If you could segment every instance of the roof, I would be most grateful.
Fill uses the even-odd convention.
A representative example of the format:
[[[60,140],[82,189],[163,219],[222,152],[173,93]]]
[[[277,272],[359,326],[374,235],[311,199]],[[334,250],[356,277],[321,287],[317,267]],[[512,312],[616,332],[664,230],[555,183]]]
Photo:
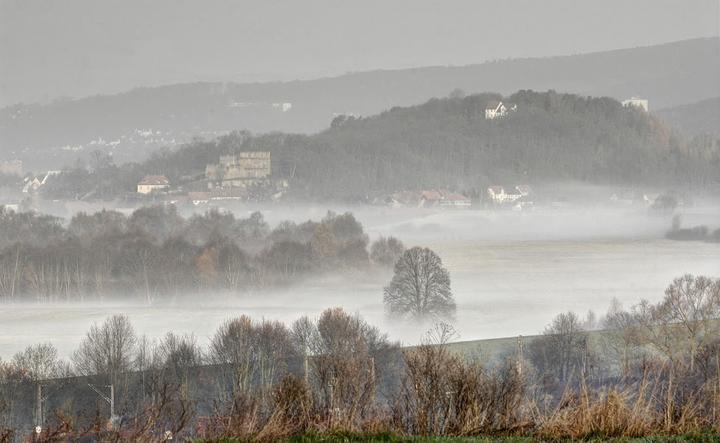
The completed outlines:
[[[169,185],[169,180],[163,175],[150,175],[143,178],[138,184],[141,185],[146,185],[165,186]]]
[[[441,193],[435,190],[426,190],[428,191],[423,191],[421,194],[421,198],[427,200],[441,200],[443,196],[442,195]]]
[[[493,100],[489,102],[488,102],[486,106],[486,109],[490,109],[495,110],[501,105],[502,105],[502,102],[497,100]]]

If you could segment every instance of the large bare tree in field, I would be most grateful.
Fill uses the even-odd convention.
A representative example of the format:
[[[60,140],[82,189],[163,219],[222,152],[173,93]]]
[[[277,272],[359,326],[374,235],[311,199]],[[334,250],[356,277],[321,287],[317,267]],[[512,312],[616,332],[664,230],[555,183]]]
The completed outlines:
[[[428,248],[414,247],[404,252],[395,265],[393,278],[389,285],[384,288],[384,301],[387,311],[391,316],[408,318],[419,320],[430,318],[448,319],[454,317],[456,306],[451,292],[449,272],[443,267],[440,257]]]

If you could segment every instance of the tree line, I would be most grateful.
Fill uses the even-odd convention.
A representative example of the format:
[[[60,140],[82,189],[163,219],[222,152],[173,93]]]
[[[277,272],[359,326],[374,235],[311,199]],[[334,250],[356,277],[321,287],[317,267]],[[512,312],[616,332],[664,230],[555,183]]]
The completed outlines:
[[[128,216],[116,211],[104,210],[92,214],[78,213],[67,222],[49,215],[0,209],[0,300],[68,300],[114,296],[141,296],[149,300],[155,297],[203,290],[234,291],[290,282],[310,273],[346,269],[365,269],[373,263],[390,267],[404,248],[397,239],[380,238],[371,246],[362,226],[351,213],[337,214],[330,212],[322,220],[297,223],[286,221],[271,228],[260,213],[237,219],[232,213],[213,210],[184,219],[171,204],[138,208]]]
[[[109,158],[105,161],[94,160],[90,166],[68,168],[42,191],[49,198],[88,198],[113,199],[134,191],[136,184],[146,174],[165,174],[174,185],[182,186],[203,178],[206,164],[217,162],[220,155],[252,150],[271,151],[275,177],[290,180],[290,195],[299,198],[322,198],[363,201],[374,195],[405,189],[452,188],[479,196],[487,186],[500,183],[575,180],[602,184],[706,186],[720,179],[720,143],[715,139],[685,140],[654,116],[636,109],[623,107],[618,101],[605,97],[584,97],[568,94],[522,90],[507,97],[491,93],[470,95],[456,94],[411,107],[396,107],[378,115],[360,118],[344,116],[336,118],[329,129],[313,135],[277,133],[253,135],[246,131],[237,132],[209,141],[198,140],[175,150],[164,149],[156,152],[146,162],[115,165]],[[486,105],[497,100],[517,104],[518,110],[501,119],[485,120]]]
[[[687,275],[672,281],[659,303],[642,302],[627,311],[615,302],[601,320],[582,320],[573,312],[559,314],[539,336],[528,338],[497,361],[456,351],[454,328],[446,323],[437,323],[418,346],[403,348],[358,316],[336,308],[326,310],[316,318],[302,317],[290,325],[241,316],[222,323],[205,347],[199,345],[195,336],[170,333],[156,341],[137,335],[127,316],[114,316],[90,329],[68,361],[61,360],[50,343],[31,346],[0,366],[0,433],[29,435],[36,385],[43,384],[48,399],[41,414],[43,430],[40,439],[95,438],[110,440],[164,440],[169,435],[179,438],[274,440],[313,433],[359,432],[367,438],[379,434],[431,436],[510,435],[543,439],[632,437],[719,432],[720,372],[720,280]],[[110,417],[107,405],[98,403],[87,383],[114,385],[116,417]]]

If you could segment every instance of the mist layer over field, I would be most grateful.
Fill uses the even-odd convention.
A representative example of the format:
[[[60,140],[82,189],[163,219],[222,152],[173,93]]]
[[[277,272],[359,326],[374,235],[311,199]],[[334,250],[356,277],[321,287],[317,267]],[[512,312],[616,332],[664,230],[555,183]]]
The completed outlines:
[[[537,333],[560,311],[573,310],[583,315],[589,308],[602,315],[614,297],[629,306],[644,298],[654,302],[660,299],[665,288],[672,279],[685,273],[720,276],[720,243],[666,241],[663,236],[670,225],[670,216],[649,215],[646,209],[634,207],[601,207],[538,209],[525,212],[501,211],[463,211],[374,207],[335,207],[335,212],[352,211],[373,239],[381,235],[397,236],[408,246],[429,246],[441,256],[450,273],[458,310],[455,325],[462,340],[466,340]],[[140,300],[58,304],[0,304],[0,356],[7,358],[30,343],[50,340],[67,357],[90,326],[112,314],[123,313],[129,316],[138,333],[155,338],[169,331],[195,334],[204,345],[222,321],[241,314],[290,322],[302,315],[316,316],[325,308],[339,306],[359,314],[406,344],[416,343],[422,336],[426,327],[386,319],[382,303],[382,289],[391,279],[391,270],[373,268],[367,272],[309,277],[292,286],[237,294],[200,294],[171,299],[156,300],[150,304]],[[298,221],[322,218],[328,205],[289,207],[272,206],[261,209],[271,225],[286,219]],[[712,230],[720,227],[720,210],[716,207],[694,207],[683,211],[683,225],[707,224]]]

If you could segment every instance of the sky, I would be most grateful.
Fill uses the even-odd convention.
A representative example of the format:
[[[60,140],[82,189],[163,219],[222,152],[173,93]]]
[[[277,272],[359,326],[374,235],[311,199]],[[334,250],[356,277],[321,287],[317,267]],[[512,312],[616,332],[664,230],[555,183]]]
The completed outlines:
[[[199,81],[253,82],[317,78],[358,71],[440,65],[464,65],[499,59],[573,54],[650,45],[692,38],[720,35],[720,0],[361,0],[81,0],[0,0],[0,107],[19,102],[45,102],[62,97],[76,97],[121,92],[135,87]]]

